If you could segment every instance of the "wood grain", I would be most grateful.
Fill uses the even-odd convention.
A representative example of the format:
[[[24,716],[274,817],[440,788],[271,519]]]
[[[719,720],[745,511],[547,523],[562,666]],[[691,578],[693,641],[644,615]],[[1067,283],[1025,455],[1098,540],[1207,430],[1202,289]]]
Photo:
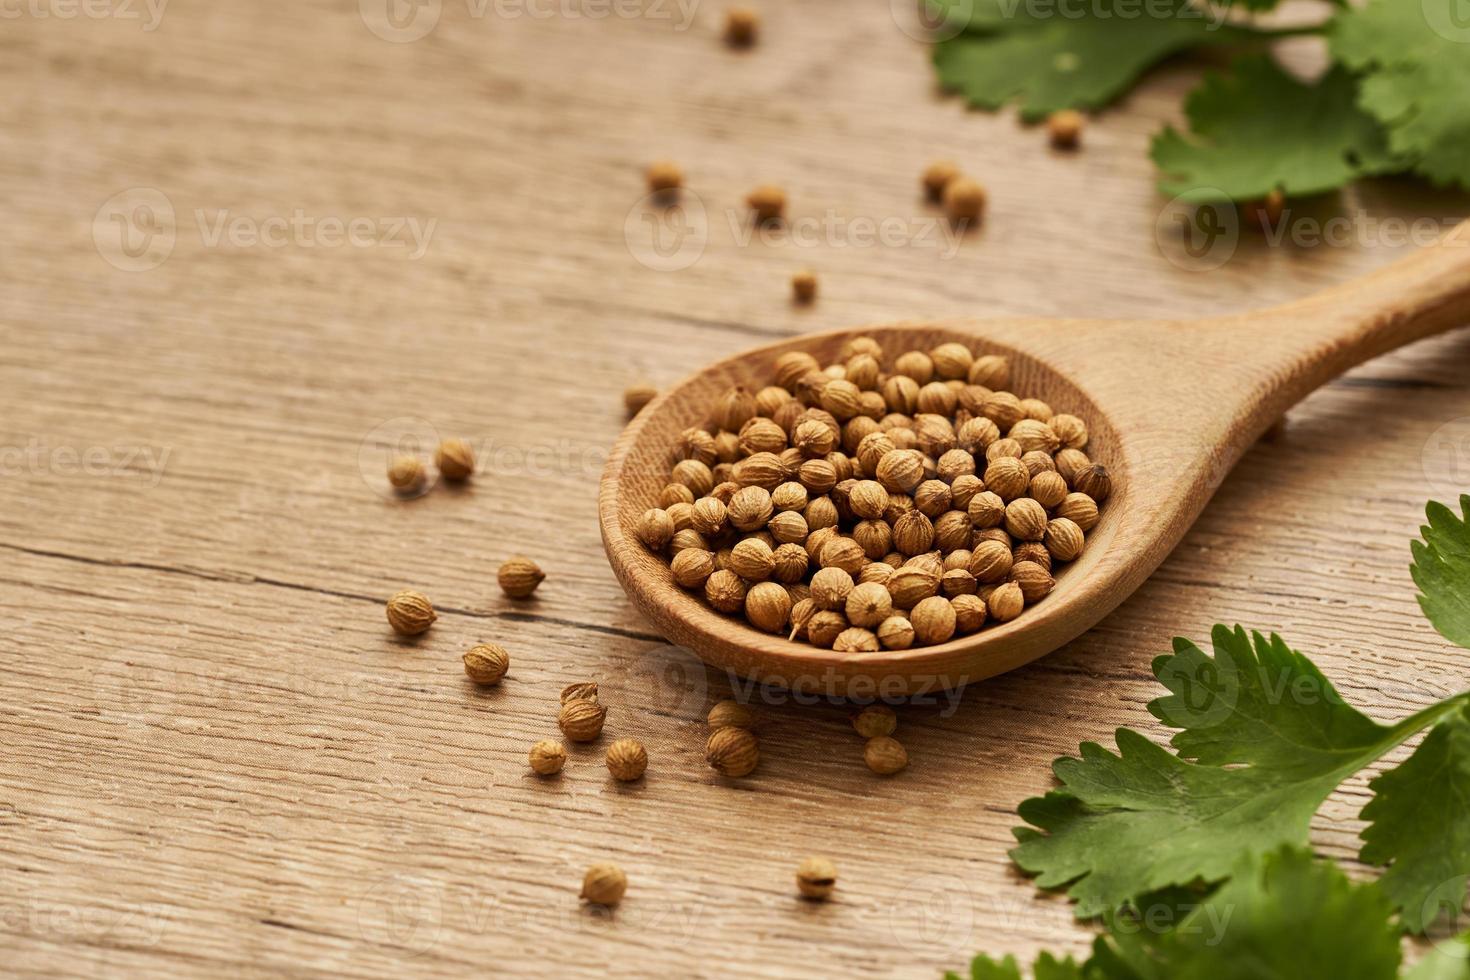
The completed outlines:
[[[1017,876],[1004,856],[1017,802],[1049,786],[1048,760],[1127,723],[1151,732],[1149,660],[1177,633],[1199,638],[1218,620],[1282,630],[1376,718],[1394,718],[1470,684],[1465,657],[1424,625],[1405,569],[1424,502],[1470,484],[1455,435],[1470,413],[1464,332],[1426,341],[1357,369],[1295,410],[1283,437],[1250,450],[1170,559],[1117,612],[1060,652],[943,703],[904,709],[900,730],[913,764],[893,781],[871,778],[839,704],[795,705],[765,691],[762,768],[729,786],[701,765],[702,712],[730,683],[662,642],[619,589],[599,546],[595,483],[620,428],[622,387],[645,376],[662,387],[754,344],[861,323],[971,316],[1182,319],[1263,309],[1372,272],[1408,251],[1381,227],[1338,245],[1278,245],[1244,233],[1217,269],[1193,269],[1164,234],[1145,148],[1196,75],[1174,64],[1089,128],[1083,153],[1054,155],[1039,133],[936,96],[923,48],[896,29],[885,4],[766,4],[762,45],[738,55],[717,43],[722,8],[700,4],[687,31],[664,18],[496,16],[447,0],[427,37],[395,45],[370,33],[352,2],[170,4],[153,31],[130,19],[20,16],[1,33],[0,200],[0,550],[4,714],[0,719],[0,955],[17,975],[453,976],[458,974],[932,977],[976,951],[1082,950],[1091,934]],[[523,765],[531,741],[554,733],[556,691],[583,676],[599,679],[611,707],[607,732],[644,739],[652,761],[642,786],[611,784],[596,750],[576,750],[560,780],[533,780]],[[678,273],[640,265],[624,233],[651,157],[681,160],[710,218],[703,256]],[[383,459],[397,433],[425,428],[473,440],[485,467],[469,487],[397,502],[379,493]],[[991,189],[991,220],[952,251],[929,243],[916,174],[934,156],[953,156]],[[369,219],[381,241],[394,218],[436,223],[421,257],[399,244],[325,246],[298,232],[277,246],[209,235],[223,212],[258,230],[300,211],[305,218]],[[1463,217],[1465,200],[1385,180],[1293,211],[1298,221]],[[137,187],[162,193],[174,215],[173,249],[156,268],[120,269],[112,198]],[[795,214],[818,221],[814,239],[740,242],[724,212],[761,181],[785,185]],[[405,585],[433,596],[442,618],[418,644],[394,640],[381,602]],[[611,919],[577,907],[581,869],[603,858],[627,868],[630,896]],[[1351,858],[1364,781],[1333,797],[1315,829],[1323,853]],[[492,638],[512,650],[512,673],[498,691],[472,691],[458,666],[463,648]],[[842,871],[838,900],[821,907],[796,901],[791,876],[804,854],[830,853]],[[500,599],[493,569],[512,553],[532,554],[550,575],[532,604]],[[823,280],[813,309],[788,304],[790,272],[810,265]],[[886,244],[864,242],[863,229],[889,218],[908,231]]]

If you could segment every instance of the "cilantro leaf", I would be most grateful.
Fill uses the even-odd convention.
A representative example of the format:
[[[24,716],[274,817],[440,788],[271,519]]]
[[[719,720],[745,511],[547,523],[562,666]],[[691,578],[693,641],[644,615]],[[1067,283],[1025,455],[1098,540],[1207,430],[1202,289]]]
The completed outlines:
[[[1339,783],[1458,706],[1462,699],[1445,701],[1390,727],[1373,722],[1346,704],[1311,662],[1278,639],[1217,627],[1213,633],[1214,657],[1178,640],[1175,654],[1155,661],[1154,672],[1173,693],[1150,706],[1158,717],[1183,729],[1175,737],[1176,755],[1128,728],[1117,730],[1117,756],[1093,743],[1082,744],[1080,759],[1061,758],[1053,766],[1062,788],[1022,803],[1018,812],[1031,826],[1015,829],[1019,844],[1010,856],[1044,888],[1066,887],[1082,918],[1120,909],[1137,896],[1171,886],[1224,880],[1242,859],[1288,845],[1305,846],[1311,817]]]
[[[1335,190],[1359,176],[1403,169],[1387,151],[1386,138],[1378,121],[1357,105],[1357,82],[1350,72],[1337,66],[1315,84],[1303,83],[1283,70],[1271,57],[1262,55],[1236,60],[1229,75],[1209,73],[1185,101],[1191,132],[1188,137],[1170,126],[1154,137],[1150,156],[1166,177],[1159,183],[1162,193],[1200,201],[1261,199],[1277,188],[1294,197]]]
[[[1470,871],[1470,705],[1438,723],[1406,762],[1374,779],[1370,785],[1375,795],[1360,814],[1370,825],[1361,833],[1365,843],[1359,858],[1373,865],[1391,864],[1380,880],[1381,887],[1400,909],[1403,925],[1412,932],[1424,932],[1445,911],[1457,914],[1466,896],[1467,875]]]
[[[1023,980],[1020,968],[1013,956],[1008,956],[999,962],[984,955],[977,955],[971,963],[969,975],[970,980]],[[1034,965],[1032,971],[1033,980],[1082,980],[1083,975],[1079,966],[1072,958],[1058,959],[1047,953],[1041,953]],[[946,980],[962,980],[957,973],[951,972],[946,973]]]
[[[1343,12],[1331,28],[1330,49],[1337,60],[1365,74],[1359,104],[1387,127],[1390,148],[1395,154],[1415,160],[1415,171],[1439,184],[1457,183],[1470,188],[1470,101],[1462,96],[1470,87],[1470,29],[1453,10],[1457,0],[1425,0],[1419,3],[1402,0],[1373,0],[1365,6]]]
[[[1412,576],[1421,593],[1419,602],[1427,618],[1444,637],[1461,646],[1470,648],[1470,495],[1463,495],[1459,501],[1464,518],[1457,518],[1451,509],[1440,503],[1430,503],[1427,508],[1429,524],[1421,529],[1422,542],[1414,541],[1411,546],[1414,561]]]
[[[1470,932],[1440,944],[1404,976],[1406,980],[1470,980]]]
[[[1229,881],[1181,922],[1178,928],[1160,933],[1116,929],[1104,943],[1114,955],[1093,958],[1109,965],[1103,977],[1172,980],[1296,980],[1303,977],[1339,977],[1357,980],[1394,980],[1402,957],[1397,932],[1392,924],[1389,903],[1374,885],[1355,885],[1333,864],[1316,861],[1308,851],[1285,847],[1243,863]]]
[[[988,0],[966,10],[967,30],[935,44],[934,61],[942,87],[962,93],[973,106],[995,110],[1013,101],[1019,104],[1022,118],[1034,121],[1062,108],[1099,108],[1124,94],[1144,72],[1168,56],[1199,46],[1231,43],[1260,36],[1252,31],[1222,24],[1219,12],[1181,0],[1158,0],[1143,6],[1135,0],[1099,0],[1072,8],[1066,16],[1043,5],[1015,0]]]
[[[1353,884],[1334,863],[1317,861],[1306,849],[1284,847],[1239,862],[1229,882],[1198,904],[1173,928],[1160,928],[1146,918],[1121,916],[1108,919],[1105,934],[1095,941],[1091,957],[1080,968],[1068,961],[1069,973],[1044,973],[1039,959],[1034,974],[1037,980],[1292,980],[1307,977],[1335,977],[1344,980],[1394,980],[1402,957],[1390,905],[1376,884]],[[1457,945],[1437,960],[1439,972],[1422,965],[1409,980],[1470,980],[1470,973],[1454,971],[1454,955],[1462,949]],[[972,965],[972,980],[1020,980],[1013,959],[1007,961],[1010,972],[982,972]],[[993,961],[983,956],[974,961],[989,968]]]

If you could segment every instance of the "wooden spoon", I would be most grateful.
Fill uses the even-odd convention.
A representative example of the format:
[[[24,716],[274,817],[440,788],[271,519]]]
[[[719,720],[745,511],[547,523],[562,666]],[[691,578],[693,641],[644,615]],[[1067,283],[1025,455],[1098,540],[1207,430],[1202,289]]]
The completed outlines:
[[[1470,321],[1470,225],[1467,221],[1439,243],[1368,277],[1271,310],[1193,321],[962,319],[871,327],[803,336],[747,352],[706,369],[665,392],[636,417],[617,441],[601,480],[599,507],[604,544],[614,572],[637,606],[668,639],[733,674],[798,690],[856,697],[909,695],[954,688],[1014,669],[1060,647],[1102,619],[1138,587],[1179,542],[1236,461],[1286,410],[1322,384],[1367,359]],[[633,531],[668,480],[672,447],[682,429],[704,423],[716,398],[735,384],[756,390],[771,383],[773,361],[782,353],[802,349],[831,364],[845,341],[860,335],[877,339],[887,357],[952,341],[1011,358],[1012,390],[1083,418],[1091,430],[1087,453],[1110,470],[1114,489],[1080,559],[1059,570],[1055,591],[1015,620],[932,647],[848,655],[759,632],[737,617],[725,617],[673,583],[667,562],[641,545]]]

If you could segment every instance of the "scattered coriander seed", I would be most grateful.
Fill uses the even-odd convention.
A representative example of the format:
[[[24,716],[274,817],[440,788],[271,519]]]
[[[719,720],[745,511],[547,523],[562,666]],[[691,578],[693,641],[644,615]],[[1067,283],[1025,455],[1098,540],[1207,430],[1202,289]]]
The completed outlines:
[[[746,776],[756,768],[759,760],[759,744],[757,738],[748,729],[733,727],[722,727],[712,733],[706,743],[706,762],[723,776],[736,778]]]
[[[880,736],[891,736],[897,726],[897,718],[893,709],[885,705],[874,704],[865,707],[852,716],[852,724],[860,736],[869,739]]]
[[[609,863],[599,863],[590,867],[585,874],[581,891],[579,897],[593,904],[604,906],[612,906],[618,904],[625,895],[628,882],[625,874],[617,865]]]
[[[640,383],[627,387],[623,394],[623,400],[626,413],[629,418],[635,416],[658,395],[658,390],[650,384]]]
[[[950,160],[939,160],[930,164],[923,173],[921,180],[926,196],[931,200],[937,202],[942,201],[946,187],[959,176],[960,172],[957,164]]]
[[[525,557],[517,556],[509,559],[502,564],[498,572],[498,581],[501,589],[508,596],[514,599],[523,599],[531,597],[546,576],[535,562]]]
[[[465,653],[462,658],[466,674],[478,685],[494,685],[499,683],[506,673],[510,662],[508,653],[501,646],[486,643],[477,645]]]
[[[437,618],[429,599],[421,593],[413,590],[402,590],[390,597],[386,605],[387,618],[394,632],[400,635],[409,636],[421,634],[429,629]]]
[[[441,442],[435,451],[435,464],[441,475],[447,480],[454,482],[466,480],[473,474],[475,467],[474,453],[468,443],[459,439],[451,438]]]
[[[816,274],[810,270],[802,270],[794,275],[791,282],[793,297],[798,304],[810,304],[815,298],[817,293],[818,285]]]
[[[786,195],[782,189],[773,185],[763,185],[756,188],[747,195],[746,202],[750,209],[757,224],[772,224],[780,221],[784,216],[786,205]]]
[[[596,702],[598,698],[598,686],[596,682],[590,681],[584,681],[567,684],[560,693],[560,700],[562,704],[574,699],[581,699]]]
[[[888,736],[879,736],[869,739],[865,747],[864,754],[865,761],[870,770],[880,775],[892,775],[904,769],[908,762],[906,750],[899,742]]]
[[[425,470],[422,463],[417,457],[405,455],[397,457],[391,462],[387,471],[387,477],[391,486],[396,490],[403,493],[415,491],[421,487],[425,479]]]
[[[733,700],[727,699],[716,703],[707,714],[707,724],[711,730],[729,727],[752,729],[756,728],[757,716],[752,707]]]
[[[683,183],[683,171],[676,163],[666,160],[652,162],[647,168],[646,177],[648,188],[651,193],[668,195],[679,190]]]
[[[529,753],[529,764],[533,771],[540,775],[550,775],[560,772],[564,766],[567,758],[565,747],[559,742],[548,740],[542,740],[534,744]]]
[[[837,870],[834,863],[828,859],[819,857],[808,857],[801,862],[796,873],[796,881],[799,892],[805,898],[816,900],[824,900],[829,897],[835,888],[837,876]]]
[[[617,740],[607,749],[606,760],[607,767],[615,779],[624,782],[634,781],[642,777],[647,767],[648,759],[646,750],[640,742],[631,738],[623,738]]]
[[[588,742],[596,740],[601,734],[607,710],[597,702],[581,698],[574,698],[564,702],[558,717],[558,724],[566,737],[575,742]]]
[[[944,208],[952,222],[961,223],[978,220],[982,217],[987,203],[987,195],[982,185],[972,179],[965,177],[957,177],[946,185],[943,195]]]
[[[1059,149],[1075,149],[1079,144],[1085,121],[1081,113],[1071,109],[1064,109],[1052,113],[1047,120],[1048,135],[1052,146]]]
[[[743,6],[733,6],[726,11],[725,40],[731,46],[737,48],[747,48],[755,43],[759,28],[759,15],[751,8]]]

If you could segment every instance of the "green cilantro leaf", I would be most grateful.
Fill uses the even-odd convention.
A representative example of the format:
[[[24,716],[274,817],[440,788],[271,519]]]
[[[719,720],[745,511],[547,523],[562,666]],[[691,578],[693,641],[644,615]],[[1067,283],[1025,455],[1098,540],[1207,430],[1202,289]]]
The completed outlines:
[[[1253,31],[1222,24],[1219,11],[1183,0],[1155,0],[1148,6],[1133,0],[1096,0],[1084,5],[1074,5],[1065,16],[1045,5],[1014,0],[989,0],[964,9],[968,29],[935,45],[934,60],[941,85],[964,95],[973,106],[995,110],[1015,101],[1024,119],[1036,120],[1062,108],[1099,108],[1124,94],[1146,70],[1172,54],[1201,46],[1232,43],[1260,36]]]
[[[1284,847],[1243,863],[1229,881],[1173,929],[1159,933],[1136,927],[1125,930],[1115,923],[1094,959],[1098,964],[1094,974],[1116,980],[1295,980],[1306,977],[1337,977],[1355,980],[1394,980],[1402,957],[1388,902],[1374,885],[1355,885],[1333,864],[1316,861],[1308,851]]]
[[[1189,137],[1168,126],[1154,138],[1150,156],[1166,177],[1159,183],[1162,193],[1199,201],[1261,199],[1277,188],[1294,197],[1331,191],[1361,176],[1403,169],[1388,153],[1385,134],[1377,120],[1357,106],[1357,80],[1340,66],[1313,84],[1301,82],[1282,69],[1271,57],[1262,55],[1236,60],[1230,74],[1210,73],[1185,101],[1191,132]]]
[[[1462,647],[1470,648],[1470,495],[1464,495],[1459,499],[1463,517],[1458,519],[1450,508],[1440,503],[1430,503],[1427,508],[1428,525],[1420,529],[1424,541],[1411,544],[1414,561],[1412,576],[1421,593],[1419,601],[1425,615],[1443,636]]]
[[[1157,716],[1184,729],[1175,736],[1177,755],[1129,729],[1117,730],[1117,756],[1093,743],[1082,744],[1080,759],[1061,758],[1053,766],[1062,788],[1022,803],[1018,814],[1032,826],[1015,830],[1019,843],[1010,856],[1044,888],[1067,887],[1081,917],[1093,917],[1124,907],[1137,896],[1176,885],[1224,880],[1241,860],[1287,845],[1305,846],[1311,817],[1340,782],[1460,705],[1462,698],[1442,702],[1391,727],[1374,722],[1346,704],[1312,663],[1277,639],[1218,627],[1213,631],[1213,658],[1184,641],[1176,641],[1176,654],[1155,661],[1154,672],[1172,693],[1151,706]]]
[[[1470,932],[1453,939],[1442,942],[1412,969],[1405,976],[1405,980],[1470,980]]]
[[[1459,0],[1373,0],[1365,6],[1340,13],[1331,29],[1331,51],[1337,60],[1365,74],[1359,104],[1387,127],[1390,147],[1395,154],[1415,160],[1415,171],[1437,183],[1470,186],[1470,101],[1463,97],[1470,87],[1470,27],[1454,9]]]
[[[996,961],[985,955],[978,955],[971,963],[969,975],[970,980],[1023,980],[1020,968],[1013,956],[1007,956],[1004,960]],[[1083,974],[1078,964],[1070,957],[1058,959],[1047,953],[1042,953],[1032,967],[1032,980],[1082,980]],[[946,974],[946,980],[961,980],[959,975],[951,971]]]
[[[1402,924],[1412,932],[1424,932],[1445,911],[1457,914],[1466,896],[1467,873],[1470,869],[1470,705],[1438,723],[1407,761],[1373,780],[1370,786],[1375,795],[1360,814],[1370,825],[1361,833],[1365,843],[1359,857],[1368,864],[1390,865],[1379,881],[1382,888],[1401,910]]]

